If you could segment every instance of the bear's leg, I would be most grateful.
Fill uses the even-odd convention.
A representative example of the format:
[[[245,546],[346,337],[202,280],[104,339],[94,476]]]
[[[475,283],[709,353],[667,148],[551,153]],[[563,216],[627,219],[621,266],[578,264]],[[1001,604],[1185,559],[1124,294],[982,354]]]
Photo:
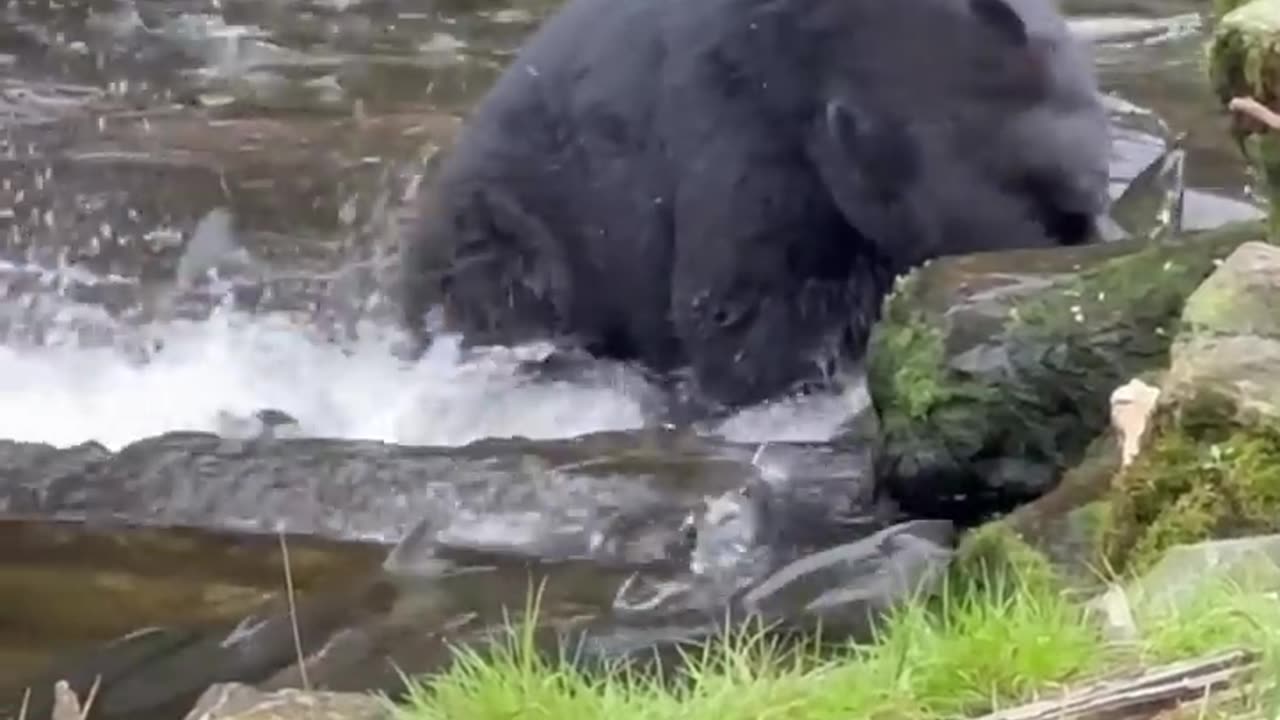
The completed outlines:
[[[561,239],[554,237],[540,220],[524,210],[517,199],[497,189],[485,188],[471,190],[449,216],[452,249],[439,283],[446,325],[465,334],[469,344],[509,344],[554,337],[563,332],[572,290],[571,270],[563,258]]]
[[[724,405],[745,405],[784,393],[802,381],[819,379],[839,357],[859,352],[887,284],[887,274],[872,248],[845,220],[805,158],[785,150],[741,152],[726,144],[711,150],[711,159],[701,166],[713,169],[685,179],[676,200],[676,239],[671,301],[673,322],[689,359],[698,393]]]

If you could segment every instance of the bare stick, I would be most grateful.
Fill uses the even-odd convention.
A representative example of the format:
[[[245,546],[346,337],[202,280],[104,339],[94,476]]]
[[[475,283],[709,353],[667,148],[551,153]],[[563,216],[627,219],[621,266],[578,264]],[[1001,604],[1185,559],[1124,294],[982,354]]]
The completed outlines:
[[[305,658],[302,647],[291,567],[285,535],[281,529],[278,534],[282,555],[286,582],[287,598],[295,648],[301,680],[304,689],[310,691],[311,687],[307,671]]]
[[[88,718],[97,697],[101,685],[102,675],[96,675],[93,683],[87,695],[81,711],[81,718]]]
[[[1080,720],[1133,715],[1141,711],[1152,711],[1198,700],[1203,702],[1208,695],[1225,689],[1243,680],[1258,668],[1257,653],[1236,650],[1208,658],[1164,665],[1129,677],[1102,681],[1064,692],[1060,697],[1041,700],[984,715],[977,720],[1057,720],[1061,718]]]
[[[31,693],[31,688],[27,687],[24,692],[18,716],[18,720],[27,720],[27,715],[29,710],[29,706]]]

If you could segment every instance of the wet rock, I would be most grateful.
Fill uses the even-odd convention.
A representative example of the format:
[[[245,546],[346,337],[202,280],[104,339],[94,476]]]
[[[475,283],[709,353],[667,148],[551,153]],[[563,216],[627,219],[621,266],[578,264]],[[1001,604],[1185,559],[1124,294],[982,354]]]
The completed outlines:
[[[946,574],[951,559],[955,530],[950,521],[909,521],[886,527],[859,540],[800,556],[750,581],[730,586],[709,575],[666,580],[634,576],[621,588],[612,613],[562,634],[557,646],[589,668],[624,660],[643,663],[659,662],[658,669],[680,664],[680,648],[707,641],[747,623],[763,621],[773,634],[792,635],[821,629],[824,640],[870,642],[883,613],[908,599],[929,595]]]
[[[1076,587],[1095,586],[1099,581],[1097,566],[1102,556],[1109,513],[1112,484],[1117,474],[1136,459],[1150,437],[1151,424],[1160,392],[1157,386],[1136,378],[1112,392],[1110,403],[1111,426],[1089,445],[1079,463],[1065,472],[1056,486],[1046,494],[981,527],[979,531],[1007,532],[1051,564],[1057,577]]]
[[[1174,546],[1213,539],[1265,534],[1280,530],[1280,482],[1274,468],[1280,460],[1279,408],[1275,404],[1280,328],[1272,311],[1280,289],[1280,249],[1262,242],[1241,243],[1188,298],[1179,317],[1179,332],[1170,346],[1169,363],[1115,389],[1111,397],[1112,429],[1093,440],[1080,463],[1068,470],[1053,491],[1017,509],[994,524],[1011,529],[1050,558],[1076,582],[1090,585],[1099,565],[1118,571],[1142,572]]]
[[[1243,243],[1263,235],[1259,224],[1243,223],[1157,245],[1127,241],[1078,248],[1017,252],[939,259],[906,277],[886,304],[884,317],[873,332],[869,354],[869,384],[882,427],[883,445],[877,467],[887,490],[909,512],[972,523],[1038,497],[1054,487],[1063,472],[1082,460],[1089,445],[1108,427],[1110,394],[1123,382],[1164,365],[1185,298],[1214,270],[1215,263]]]
[[[375,442],[257,436],[241,440],[200,433],[173,433],[131,444],[113,455],[81,448],[63,451],[13,443],[8,456],[0,445],[0,469],[8,468],[0,485],[0,504],[7,514],[67,521],[124,522],[156,527],[189,527],[232,532],[287,533],[340,540],[400,545],[387,561],[389,572],[410,572],[416,557],[430,558],[440,551],[513,556],[548,561],[576,558],[634,566],[670,560],[687,544],[687,520],[709,498],[740,490],[760,477],[753,448],[664,429],[635,433],[604,433],[564,441],[485,440],[460,448],[408,447]],[[758,500],[776,537],[760,538],[761,543],[804,545],[857,537],[857,521],[871,504],[870,449],[795,445],[770,451],[787,472]]]
[[[376,442],[317,439],[227,439],[205,433],[172,433],[134,443],[113,454],[56,474],[14,467],[0,487],[0,497],[11,514],[75,521],[126,521],[150,526],[199,528],[258,533],[284,533],[395,544],[414,526],[424,523],[436,529],[432,539],[484,551],[504,549],[534,557],[589,555],[595,535],[619,515],[647,512],[658,518],[672,504],[691,509],[705,497],[739,487],[753,472],[749,449],[706,444],[690,436],[657,431],[638,435],[608,433],[564,442],[482,441],[460,448],[405,447]],[[852,495],[866,481],[847,474]],[[851,463],[840,471],[857,471]]]
[[[110,458],[111,452],[96,442],[85,443],[68,448],[57,448],[46,444],[0,440],[0,481],[5,484],[18,483],[21,478],[43,478],[50,482],[56,482],[60,479],[82,476]],[[0,513],[21,513],[23,506],[31,500],[23,497],[26,493],[15,484],[6,492],[0,492]]]
[[[870,641],[875,621],[885,612],[910,598],[926,597],[932,594],[946,575],[956,535],[953,523],[943,520],[919,520],[895,525],[863,539],[804,557],[782,568],[748,591],[740,601],[746,610],[771,622],[783,622],[800,627],[821,627],[825,636],[852,637],[861,641]]]
[[[267,692],[239,683],[229,683],[210,687],[187,716],[185,720],[388,720],[392,717],[391,708],[382,700],[372,695],[363,693],[340,693],[289,689]]]

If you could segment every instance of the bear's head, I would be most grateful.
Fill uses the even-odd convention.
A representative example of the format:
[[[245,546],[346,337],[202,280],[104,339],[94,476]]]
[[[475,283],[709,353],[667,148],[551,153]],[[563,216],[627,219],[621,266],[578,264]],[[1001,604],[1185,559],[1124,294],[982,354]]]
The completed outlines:
[[[913,28],[914,41],[902,43],[903,32],[868,34],[864,17],[856,37],[875,46],[875,54],[844,57],[838,50],[827,50],[832,69],[815,104],[809,152],[835,202],[858,233],[873,245],[896,273],[936,256],[1012,248],[1080,244],[1094,239],[1095,220],[1107,204],[1109,125],[1086,46],[1072,35],[1050,0],[913,0],[889,4],[879,12],[897,15],[879,20]]]
[[[765,2],[759,14],[741,20],[753,45],[738,58],[761,87],[769,88],[766,107],[776,128],[796,118],[807,128],[802,151],[815,172],[819,192],[825,191],[849,227],[788,251],[808,256],[806,261],[748,253],[734,262],[803,267],[785,274],[762,267],[734,274],[735,286],[714,288],[694,299],[688,312],[697,331],[688,333],[695,376],[703,392],[729,405],[749,404],[813,373],[815,363],[827,373],[862,354],[867,334],[893,277],[933,257],[997,250],[1083,244],[1095,239],[1095,218],[1107,208],[1109,125],[1087,48],[1074,38],[1051,0],[842,0],[807,3],[802,17],[791,17]]]

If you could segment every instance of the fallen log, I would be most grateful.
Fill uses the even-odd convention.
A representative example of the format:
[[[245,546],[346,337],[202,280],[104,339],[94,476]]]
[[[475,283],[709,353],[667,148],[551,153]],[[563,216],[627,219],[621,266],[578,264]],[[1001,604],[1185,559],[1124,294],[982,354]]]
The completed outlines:
[[[1250,651],[1234,650],[1212,657],[1183,661],[1149,669],[1128,677],[1107,679],[1066,691],[1058,698],[1048,698],[981,716],[978,720],[1099,720],[1114,718],[1150,717],[1161,711],[1192,702],[1201,702],[1213,694],[1224,691],[1245,681],[1258,669],[1259,654]]]

